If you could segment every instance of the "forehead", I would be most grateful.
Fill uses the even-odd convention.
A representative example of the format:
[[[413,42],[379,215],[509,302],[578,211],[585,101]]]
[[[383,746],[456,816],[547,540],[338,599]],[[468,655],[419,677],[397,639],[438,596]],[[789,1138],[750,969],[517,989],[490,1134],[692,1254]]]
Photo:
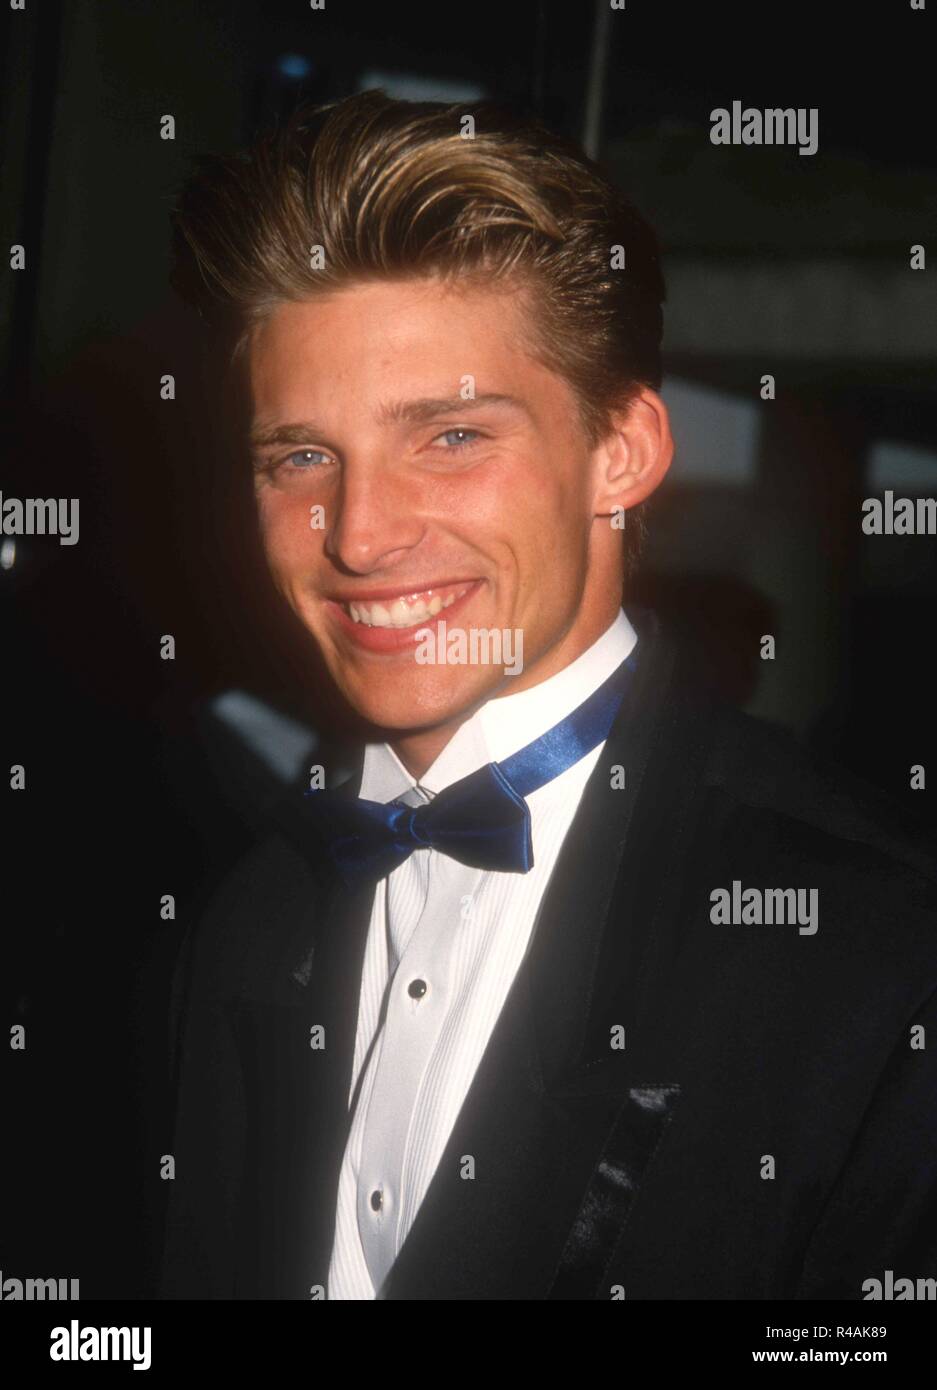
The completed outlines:
[[[448,394],[460,390],[466,377],[478,378],[478,390],[536,390],[541,375],[555,380],[531,355],[532,327],[528,294],[516,285],[464,283],[458,284],[422,279],[357,283],[325,296],[278,306],[253,330],[248,347],[248,369],[254,418],[280,418],[313,399],[323,405],[356,397],[361,405],[385,396]]]

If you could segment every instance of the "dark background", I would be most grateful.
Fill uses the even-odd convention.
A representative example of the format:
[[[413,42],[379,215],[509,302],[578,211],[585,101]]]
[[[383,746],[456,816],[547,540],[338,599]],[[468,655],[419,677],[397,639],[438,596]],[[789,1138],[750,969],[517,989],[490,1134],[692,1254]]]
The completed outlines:
[[[912,244],[937,257],[937,154],[933,115],[934,14],[905,3],[705,6],[629,0],[624,12],[589,3],[435,5],[243,0],[27,0],[25,12],[2,11],[3,238],[26,246],[26,270],[1,277],[5,496],[80,498],[80,544],[61,548],[54,537],[21,538],[0,578],[4,765],[25,765],[27,790],[5,794],[3,1027],[26,1023],[27,1050],[3,1056],[2,1277],[80,1277],[82,1297],[148,1297],[153,1288],[164,1187],[158,1165],[172,1145],[166,1050],[168,979],[182,936],[216,881],[251,841],[317,745],[314,666],[289,617],[274,604],[252,529],[247,481],[225,438],[236,412],[190,312],[168,291],[169,209],[196,153],[235,148],[302,97],[325,100],[371,85],[403,97],[460,100],[491,94],[529,107],[597,153],[660,232],[667,283],[664,387],[679,451],[670,478],[649,510],[650,544],[632,596],[656,605],[727,698],[790,729],[934,827],[934,793],[908,788],[912,763],[936,775],[932,656],[937,570],[933,537],[865,537],[860,528],[862,498],[937,492],[936,272],[909,269]],[[711,145],[709,112],[736,99],[754,107],[818,107],[820,151]],[[758,659],[763,633],[776,635],[777,660]],[[775,374],[777,400],[760,400],[762,374]],[[162,115],[175,116],[176,140],[159,139]],[[162,635],[176,637],[176,660],[160,660]],[[176,400],[159,398],[163,374],[175,376]],[[160,898],[175,895],[176,919],[160,919]]]

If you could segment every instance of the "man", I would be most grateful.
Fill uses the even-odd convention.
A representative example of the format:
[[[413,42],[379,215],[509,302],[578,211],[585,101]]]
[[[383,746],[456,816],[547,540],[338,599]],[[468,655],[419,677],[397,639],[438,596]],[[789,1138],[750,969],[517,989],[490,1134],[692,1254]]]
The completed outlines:
[[[543,129],[492,109],[412,106],[369,93],[294,119],[240,157],[208,163],[180,201],[178,283],[228,335],[249,401],[259,524],[273,581],[320,651],[331,684],[366,732],[355,776],[340,789],[317,775],[220,893],[178,968],[179,1109],[163,1283],[167,1298],[666,1299],[862,1298],[865,1280],[937,1274],[935,1118],[937,975],[934,865],[863,803],[815,774],[791,741],[696,693],[655,619],[620,606],[641,531],[635,511],[663,480],[674,450],[659,387],[662,283],[653,233],[591,163]]]

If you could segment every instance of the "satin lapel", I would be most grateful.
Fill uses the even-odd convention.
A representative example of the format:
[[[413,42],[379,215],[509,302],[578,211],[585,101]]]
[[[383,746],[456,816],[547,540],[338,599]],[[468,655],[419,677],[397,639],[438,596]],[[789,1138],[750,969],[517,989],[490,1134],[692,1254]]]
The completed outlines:
[[[352,893],[314,854],[300,805],[287,803],[276,810],[278,823],[291,842],[316,865],[312,878],[301,883],[291,921],[271,924],[265,951],[275,950],[271,937],[284,934],[275,987],[262,999],[239,999],[230,1005],[246,1094],[248,1191],[257,1208],[244,1213],[238,1297],[308,1299],[314,1286],[325,1288],[332,1241],[339,1170],[349,1125],[348,1096],[352,1072],[360,982],[375,887],[366,883]]]
[[[546,1089],[587,1129],[592,1161],[546,1297],[553,1299],[607,1299],[616,1295],[605,1277],[643,1184],[679,1102],[680,1087],[672,1077],[659,1075],[667,1056],[654,1044],[655,1003],[666,983],[666,920],[679,884],[683,828],[691,821],[704,739],[680,710],[681,698],[672,689],[676,653],[653,624],[640,630],[646,649],[605,748],[567,842],[531,958],[532,994]],[[608,1096],[610,1111],[602,1109],[602,1096]],[[589,875],[576,867],[592,862]]]
[[[625,1296],[625,1291],[608,1282],[609,1269],[649,1167],[672,1119],[681,1092],[678,1084],[630,1086],[605,1141],[568,1236],[547,1297],[551,1299],[607,1299]]]
[[[676,726],[668,696],[674,653],[652,626],[641,624],[642,649],[635,676],[575,817],[540,911],[529,951],[511,990],[426,1197],[382,1292],[384,1298],[540,1299],[546,1297],[601,1297],[604,1271],[680,1093],[672,1078],[653,1074],[658,1058],[647,1037],[628,1033],[639,1018],[652,1016],[656,973],[650,966],[651,919],[640,914],[667,878],[672,839],[667,826],[681,815],[681,793],[692,801],[693,762],[674,740]],[[610,1028],[625,1027],[626,1048],[613,1051]]]
[[[309,1017],[323,1026],[324,1047],[318,1051],[309,1102],[309,1123],[312,1130],[309,1169],[305,1176],[305,1199],[314,1205],[313,1237],[308,1248],[308,1283],[325,1287],[334,1232],[339,1173],[350,1124],[349,1101],[363,960],[374,893],[373,884],[352,890],[337,882],[333,908],[310,984]]]

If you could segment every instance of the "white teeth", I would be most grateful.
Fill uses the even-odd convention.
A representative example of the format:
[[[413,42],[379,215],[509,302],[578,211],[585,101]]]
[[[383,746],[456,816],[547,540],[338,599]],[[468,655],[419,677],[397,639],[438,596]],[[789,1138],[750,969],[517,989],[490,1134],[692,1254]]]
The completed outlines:
[[[412,605],[407,605],[403,600],[397,599],[390,609],[393,626],[409,626],[421,621],[425,621],[432,611],[432,602],[428,608],[423,599],[419,599]]]
[[[420,597],[408,602],[400,597],[387,606],[381,603],[346,603],[346,610],[353,621],[370,626],[401,628],[413,626],[437,615],[442,609],[447,608],[468,591],[469,585],[452,593],[444,599],[438,594],[433,594],[429,600]]]

